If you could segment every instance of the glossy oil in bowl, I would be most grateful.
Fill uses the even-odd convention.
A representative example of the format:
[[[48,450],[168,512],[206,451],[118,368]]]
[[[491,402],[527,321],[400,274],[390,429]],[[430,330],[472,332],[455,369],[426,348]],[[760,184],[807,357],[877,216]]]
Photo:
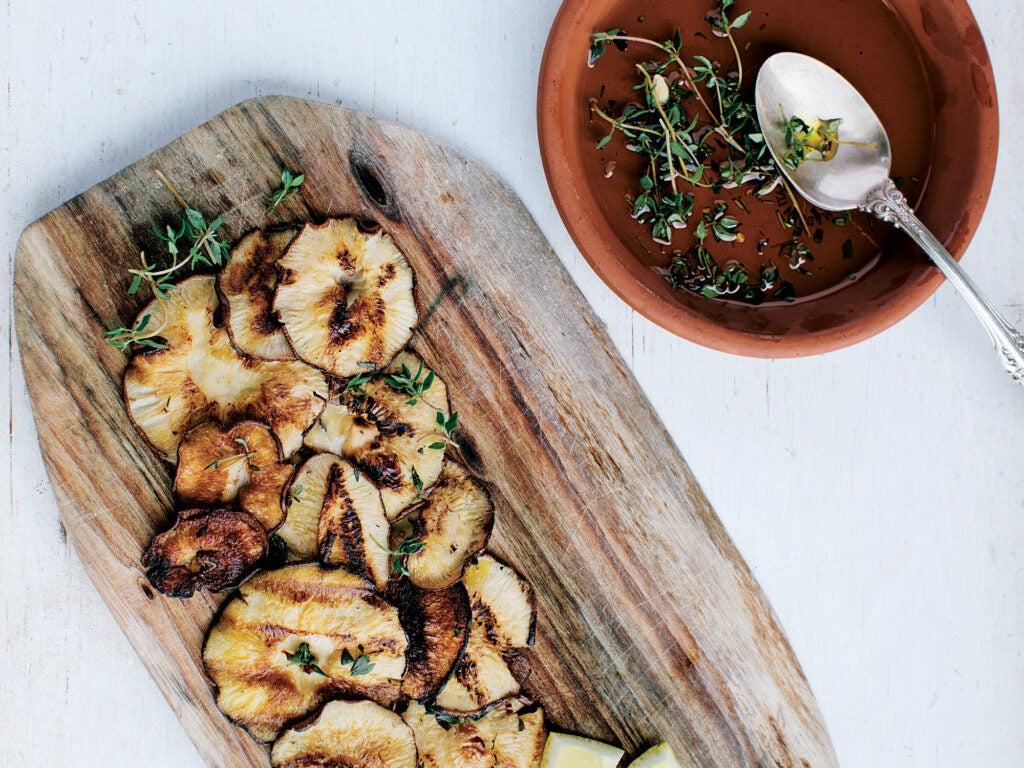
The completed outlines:
[[[903,318],[933,292],[942,279],[904,236],[879,223],[870,230],[862,214],[840,234],[827,227],[808,276],[794,276],[797,302],[770,301],[760,305],[710,299],[669,287],[658,267],[666,267],[673,249],[685,250],[689,231],[677,232],[671,249],[652,242],[648,228],[631,219],[627,195],[635,194],[641,160],[616,138],[600,152],[595,147],[608,128],[590,112],[590,98],[615,107],[630,99],[635,63],[657,52],[632,43],[625,53],[611,48],[592,69],[586,64],[590,33],[618,27],[639,36],[666,40],[678,26],[683,36],[685,59],[701,53],[728,64],[733,60],[725,41],[714,38],[703,19],[711,4],[705,0],[590,0],[567,0],[554,23],[542,66],[538,105],[541,149],[553,197],[576,244],[604,281],[639,312],[678,335],[726,352],[765,357],[803,356],[839,348],[871,336]],[[962,0],[821,0],[813,4],[813,19],[806,4],[772,0],[753,5],[740,2],[733,15],[752,10],[750,22],[735,33],[744,58],[744,84],[752,84],[760,62],[779,50],[797,50],[829,63],[858,87],[884,122],[893,146],[893,175],[905,179],[905,191],[923,219],[956,257],[963,253],[983,210],[994,170],[997,138],[997,115],[993,79],[985,47],[969,9]],[[741,216],[746,242],[714,245],[719,263],[735,260],[755,271],[762,258],[755,245],[774,224],[774,206],[760,205]],[[839,243],[849,237],[855,247],[853,258],[843,259]]]

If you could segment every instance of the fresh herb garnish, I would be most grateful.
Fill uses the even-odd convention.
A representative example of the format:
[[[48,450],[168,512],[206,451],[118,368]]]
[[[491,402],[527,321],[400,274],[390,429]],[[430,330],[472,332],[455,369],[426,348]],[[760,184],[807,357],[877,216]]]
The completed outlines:
[[[367,397],[364,387],[372,378],[372,374],[368,372],[360,372],[348,379],[341,394],[351,394],[357,398],[361,399]]]
[[[453,725],[476,722],[487,716],[487,712],[475,715],[461,716],[453,715],[442,712],[432,711],[429,714],[433,714],[438,721]]]
[[[393,388],[410,396],[406,404],[411,406],[416,405],[419,400],[423,398],[423,394],[430,389],[435,379],[434,371],[429,371],[421,382],[420,378],[424,370],[424,364],[421,359],[414,375],[403,362],[400,373],[388,374],[384,376],[384,382]]]
[[[359,676],[367,674],[374,669],[375,665],[369,656],[364,653],[362,646],[359,646],[360,655],[354,657],[347,649],[343,649],[339,662],[343,666],[349,666],[349,671],[352,676]]]
[[[283,200],[300,187],[304,181],[304,174],[294,175],[291,170],[286,167],[281,171],[281,187],[274,191],[269,197],[268,202],[267,215],[272,214]]]
[[[442,431],[445,439],[433,442],[428,447],[434,450],[443,450],[447,444],[454,444],[452,438],[453,434],[458,427],[459,413],[454,411],[450,416],[439,410],[436,414],[436,424]]]
[[[329,677],[318,665],[318,659],[312,652],[307,642],[303,642],[298,645],[293,653],[282,651],[288,660],[289,665],[294,665],[298,666],[307,674],[315,673],[324,677]]]
[[[840,145],[851,145],[878,149],[878,144],[862,142],[841,141],[838,134],[841,118],[817,119],[812,125],[796,115],[787,119],[782,111],[783,134],[787,148],[783,157],[783,165],[790,170],[796,170],[805,160],[829,161],[834,157]]]
[[[362,654],[355,659],[350,668],[350,674],[353,676],[358,676],[366,674],[373,670],[375,665],[371,661],[369,656],[365,654]]]
[[[418,540],[414,537],[410,537],[400,543],[396,550],[388,552],[392,557],[392,569],[402,575],[410,575],[404,563],[403,558],[407,555],[415,554],[423,549],[427,545],[423,542]]]
[[[244,448],[244,453],[238,453],[230,454],[212,462],[204,467],[204,471],[219,468],[225,468],[244,461],[247,462],[247,469],[250,471],[259,472],[260,468],[253,463],[252,459],[258,452],[254,450],[251,450],[247,442],[244,438],[237,437],[233,440]]]
[[[301,483],[299,483],[294,485],[289,489],[286,500],[286,506],[289,507],[300,500],[300,496],[302,492],[303,487]]]
[[[128,294],[135,295],[144,282],[149,284],[155,295],[161,299],[166,299],[168,293],[174,286],[174,276],[183,269],[194,271],[198,265],[219,266],[230,261],[230,246],[220,238],[220,230],[224,222],[223,215],[219,214],[210,221],[199,211],[191,208],[161,171],[154,169],[155,173],[184,209],[177,226],[167,225],[162,229],[153,227],[154,235],[164,243],[172,263],[165,267],[150,262],[144,251],[140,252],[141,268],[128,270],[133,277],[128,289]],[[186,251],[182,247],[185,243],[189,244]]]
[[[786,167],[795,171],[804,160],[807,148],[807,136],[810,129],[807,123],[796,115],[783,123],[783,134],[787,149],[783,157],[783,162]]]
[[[147,313],[140,318],[134,327],[130,328],[122,327],[112,328],[104,332],[104,337],[108,344],[120,350],[125,350],[132,344],[136,344],[154,349],[166,349],[167,345],[154,340],[156,332],[145,333],[153,317]]]
[[[401,542],[395,550],[390,549],[371,537],[371,540],[381,549],[391,556],[391,567],[392,571],[404,576],[408,576],[409,572],[405,565],[403,558],[408,555],[414,554],[422,550],[426,545],[424,542],[420,541],[414,536],[410,536]]]
[[[589,61],[591,67],[614,44],[621,50],[632,43],[655,49],[657,56],[636,63],[636,97],[614,116],[591,99],[592,114],[609,124],[610,131],[597,144],[602,149],[618,134],[628,149],[646,160],[632,204],[632,217],[649,228],[653,240],[670,247],[678,230],[689,228],[693,244],[673,253],[664,275],[671,286],[711,298],[732,298],[755,304],[767,299],[792,300],[793,285],[779,278],[779,269],[769,260],[754,272],[734,262],[719,263],[713,243],[743,242],[742,214],[751,212],[743,199],[769,199],[779,205],[779,221],[791,234],[787,243],[775,243],[791,265],[813,260],[807,243],[818,240],[795,193],[773,159],[756,117],[752,87],[744,87],[744,65],[735,33],[749,23],[751,11],[735,14],[735,0],[717,0],[706,18],[714,35],[728,40],[735,61],[729,69],[701,54],[684,55],[682,34],[677,30],[670,40],[658,41],[630,35],[620,28],[592,34]],[[710,192],[717,197],[706,209],[697,207],[693,188]],[[743,188],[747,194],[726,199],[724,192]],[[838,123],[824,121],[821,130],[836,132]]]

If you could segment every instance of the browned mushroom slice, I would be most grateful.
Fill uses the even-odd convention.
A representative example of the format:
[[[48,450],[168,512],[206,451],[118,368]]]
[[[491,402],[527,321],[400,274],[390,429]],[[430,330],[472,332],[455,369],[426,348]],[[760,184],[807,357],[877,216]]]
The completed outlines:
[[[171,529],[156,536],[142,557],[142,565],[147,571],[147,578],[158,591],[171,597],[189,597],[202,587],[214,592],[233,588],[254,569],[267,553],[268,540],[265,530],[256,518],[245,512],[225,510],[187,510],[180,513],[177,521]]]
[[[368,233],[361,232],[354,219],[331,219],[319,225],[306,224],[277,263],[281,275],[273,304],[292,348],[299,358],[336,376],[349,377],[362,372],[382,369],[409,339],[418,319],[413,294],[412,268],[386,232]]]
[[[470,625],[468,640],[462,656],[453,673],[438,693],[432,707],[449,715],[460,717],[475,717],[489,710],[503,700],[520,693],[520,683],[513,674],[501,650],[489,640],[485,626],[474,617]]]
[[[266,233],[259,230],[248,233],[231,250],[230,259],[217,275],[216,288],[226,304],[226,329],[235,348],[245,355],[266,360],[294,360],[295,356],[272,308],[274,292],[278,281],[276,263],[297,232],[293,229]]]
[[[422,508],[416,511],[410,520],[416,540],[422,543],[422,548],[407,557],[405,564],[412,582],[423,589],[439,589],[455,582],[461,577],[466,561],[485,546],[493,524],[493,507],[486,491],[479,482],[472,478],[461,465],[449,460],[445,463],[440,476]]]
[[[388,583],[390,565],[388,549],[389,528],[378,489],[348,462],[333,454],[317,454],[306,461],[297,472],[288,492],[288,517],[278,533],[288,547],[291,559],[302,560],[317,557],[326,565],[340,565],[371,580],[381,591]]]
[[[224,424],[249,419],[266,423],[278,438],[285,459],[301,446],[303,434],[323,410],[327,385],[323,373],[298,361],[262,361],[240,356],[231,345],[226,332],[213,323],[219,305],[212,277],[196,276],[180,282],[165,300],[156,299],[141,312],[139,320],[148,315],[146,333],[165,342],[166,349],[148,349],[135,353],[124,375],[124,391],[128,414],[136,428],[162,458],[174,463],[181,436],[194,426],[212,419]]]
[[[387,549],[389,526],[379,494],[375,486],[364,477],[347,461],[336,459],[328,469],[322,506],[317,528],[317,544],[320,560],[326,565],[340,565],[353,572],[365,576],[381,590],[387,586],[390,570],[390,556]]]
[[[286,493],[287,515],[284,524],[275,532],[287,546],[290,561],[302,561],[314,559],[318,557],[317,540],[321,513],[330,469],[341,458],[330,454],[318,454],[306,460],[296,472]]]
[[[464,588],[459,582],[444,589],[427,591],[418,589],[404,577],[390,581],[385,596],[398,609],[400,619],[408,637],[407,666],[401,690],[409,698],[423,700],[434,696],[451,674],[462,653],[467,641],[470,616],[469,600]]]
[[[463,581],[469,595],[475,621],[485,626],[487,638],[501,650],[523,647],[532,644],[535,624],[535,607],[532,587],[515,570],[499,561],[488,553],[477,558],[464,570]]]
[[[317,564],[299,564],[261,573],[242,585],[237,596],[228,601],[207,637],[203,653],[207,673],[217,688],[217,703],[226,716],[262,741],[272,741],[282,726],[310,712],[327,699],[347,697],[366,698],[384,706],[392,706],[399,698],[407,641],[396,610],[376,593],[369,582],[342,569],[325,569]]]
[[[495,765],[504,768],[535,768],[540,764],[547,736],[542,709],[538,707],[527,707],[521,702],[513,700],[475,720],[458,720],[453,722],[451,718],[439,717],[417,703],[411,704],[402,716],[413,730],[421,768],[488,768]]]
[[[281,524],[285,516],[284,490],[295,470],[292,465],[281,462],[280,449],[277,440],[265,425],[247,420],[226,428],[210,422],[195,427],[186,434],[179,445],[174,491],[183,505],[198,507],[234,506],[255,516],[267,531],[272,531]]]
[[[445,433],[438,423],[438,413],[446,418],[450,415],[446,384],[410,352],[401,352],[384,373],[361,385],[360,391],[344,394],[340,403],[329,405],[318,422],[306,436],[306,444],[315,450],[339,453],[351,461],[379,487],[389,521],[394,520],[405,509],[421,497],[421,491],[433,485],[439,477],[444,459]]]
[[[524,661],[515,649],[532,643],[535,619],[533,590],[513,569],[489,555],[482,555],[467,566],[463,575],[463,582],[469,596],[472,618],[467,646],[455,672],[438,694],[435,701],[436,708],[446,712],[463,716],[481,713],[506,697],[519,693],[520,685],[510,665],[517,668]]]
[[[417,754],[414,736],[409,726],[395,713],[369,701],[330,701],[312,718],[281,733],[271,749],[271,760],[274,768],[309,768],[314,765],[323,768],[416,768]]]

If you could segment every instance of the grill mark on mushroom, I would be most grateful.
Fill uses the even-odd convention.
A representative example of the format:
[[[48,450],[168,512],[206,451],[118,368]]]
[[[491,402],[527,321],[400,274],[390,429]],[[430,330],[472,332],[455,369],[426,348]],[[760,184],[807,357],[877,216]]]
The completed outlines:
[[[363,354],[364,362],[372,363],[378,367],[387,362],[383,350],[383,339],[374,330],[384,324],[386,309],[383,300],[378,296],[368,298],[361,296],[349,305],[346,298],[343,294],[342,300],[336,300],[328,325],[329,331],[329,340],[331,344],[342,345],[352,340],[365,336],[368,340],[367,351]],[[344,288],[339,287],[344,294]]]
[[[228,717],[264,742],[273,739],[284,724],[297,720],[326,700],[338,696],[367,698],[391,707],[398,699],[405,662],[406,637],[395,608],[379,597],[367,581],[343,569],[327,570],[317,564],[299,564],[261,573],[242,585],[237,596],[228,601],[206,639],[203,656],[207,672],[217,688],[218,704]],[[343,649],[354,653],[361,645],[375,666],[364,674],[356,676],[340,660]],[[287,653],[294,653],[301,643],[306,643],[324,676],[290,662]]]
[[[356,466],[377,486],[397,491],[404,486],[402,467],[397,457],[392,454],[377,454],[354,462]]]
[[[367,565],[364,547],[364,536],[361,520],[352,498],[346,489],[343,468],[338,464],[333,464],[329,470],[323,508],[337,510],[328,526],[327,535],[319,542],[320,559],[327,562],[336,541],[340,536],[345,555],[345,563],[348,569],[357,573],[366,573]]]
[[[307,224],[278,262],[282,275],[273,302],[285,334],[298,357],[334,375],[348,377],[372,368],[378,370],[384,367],[409,339],[417,320],[411,267],[387,233],[363,234],[354,219],[331,219],[319,225]]]
[[[378,277],[377,284],[378,288],[382,288],[394,278],[396,274],[396,269],[394,263],[389,263],[382,269],[382,274]]]

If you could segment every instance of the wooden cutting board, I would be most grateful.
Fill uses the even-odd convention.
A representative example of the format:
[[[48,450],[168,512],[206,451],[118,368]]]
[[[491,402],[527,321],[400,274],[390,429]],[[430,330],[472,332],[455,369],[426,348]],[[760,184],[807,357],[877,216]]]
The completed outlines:
[[[289,197],[270,221],[280,223],[346,215],[376,220],[391,233],[415,269],[422,322],[412,344],[446,380],[462,425],[458,433],[462,459],[489,484],[498,510],[492,548],[530,578],[539,596],[538,642],[529,654],[533,674],[525,687],[542,703],[553,726],[619,743],[631,752],[663,739],[671,740],[684,765],[702,768],[831,768],[837,763],[813,696],[769,605],[666,432],[592,311],[515,194],[485,169],[441,144],[404,127],[339,107],[271,96],[241,103],[48,214],[25,231],[18,246],[15,285],[17,331],[44,458],[67,531],[95,584],[210,767],[268,766],[267,751],[219,714],[199,659],[201,641],[221,596],[174,600],[152,592],[138,563],[152,534],[168,526],[172,515],[169,471],[137,435],[124,413],[120,383],[127,357],[101,340],[106,323],[129,324],[147,297],[126,295],[126,271],[141,251],[160,251],[152,226],[176,220],[181,209],[151,171],[161,168],[191,204],[210,216],[223,211],[230,240],[267,223],[266,198],[284,165],[307,174],[301,194]]]

